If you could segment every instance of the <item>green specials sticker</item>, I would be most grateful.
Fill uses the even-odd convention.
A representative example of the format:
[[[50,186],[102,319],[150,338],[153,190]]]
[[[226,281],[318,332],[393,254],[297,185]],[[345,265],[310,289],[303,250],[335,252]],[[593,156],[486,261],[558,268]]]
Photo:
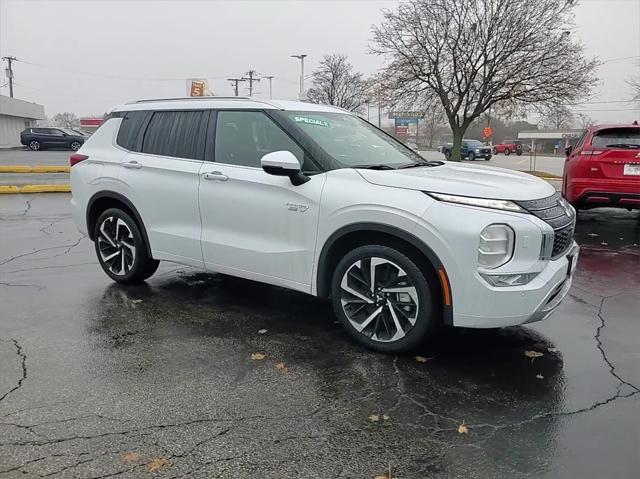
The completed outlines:
[[[294,121],[301,123],[304,123],[319,126],[326,127],[330,127],[330,125],[328,121],[322,120],[306,117],[298,116],[294,116]]]

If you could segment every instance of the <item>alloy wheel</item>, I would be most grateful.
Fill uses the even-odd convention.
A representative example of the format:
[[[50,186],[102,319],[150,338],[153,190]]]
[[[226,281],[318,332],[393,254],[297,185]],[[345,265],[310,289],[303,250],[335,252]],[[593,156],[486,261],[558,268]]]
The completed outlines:
[[[30,150],[31,149],[35,151],[36,151],[40,149],[40,145],[38,141],[36,141],[34,140],[29,143]]]
[[[136,249],[132,232],[125,222],[121,218],[110,216],[101,223],[97,240],[101,260],[113,274],[120,276],[126,275],[133,267],[136,257]]]
[[[414,326],[418,318],[419,302],[417,289],[405,271],[392,261],[378,257],[368,257],[354,262],[345,272],[341,281],[341,305],[348,320],[353,328],[373,341],[384,342],[392,342],[404,338]]]
[[[73,151],[77,151],[81,146],[82,145],[78,142],[74,142],[71,144],[71,148]]]

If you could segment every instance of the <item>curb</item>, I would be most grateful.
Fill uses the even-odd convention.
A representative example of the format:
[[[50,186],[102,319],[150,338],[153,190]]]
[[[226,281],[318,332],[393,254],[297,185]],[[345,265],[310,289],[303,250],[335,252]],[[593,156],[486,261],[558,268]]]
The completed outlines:
[[[52,165],[41,165],[37,166],[21,165],[0,165],[0,173],[70,173],[70,166],[60,165],[56,166]]]
[[[72,191],[70,185],[65,185],[61,184],[57,185],[51,184],[33,184],[31,185],[23,185],[19,186],[13,185],[0,185],[0,194],[13,194],[36,193],[67,193]]]

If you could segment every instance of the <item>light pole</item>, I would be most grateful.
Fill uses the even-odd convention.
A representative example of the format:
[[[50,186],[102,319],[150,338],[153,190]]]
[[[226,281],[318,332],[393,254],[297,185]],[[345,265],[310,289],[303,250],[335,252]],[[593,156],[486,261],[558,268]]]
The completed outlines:
[[[291,57],[300,59],[301,68],[300,79],[300,84],[299,99],[302,100],[304,99],[304,58],[308,56],[309,55],[304,54],[301,54],[297,55],[291,55]]]

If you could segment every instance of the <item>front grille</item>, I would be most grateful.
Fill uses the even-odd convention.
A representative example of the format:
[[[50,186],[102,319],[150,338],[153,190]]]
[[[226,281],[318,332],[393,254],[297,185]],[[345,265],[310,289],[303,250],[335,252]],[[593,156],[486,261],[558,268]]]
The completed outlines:
[[[575,213],[571,208],[565,207],[566,203],[559,192],[549,197],[536,200],[524,201],[516,201],[517,204],[535,216],[543,220],[553,228],[554,232],[554,238],[552,250],[552,259],[559,257],[572,245],[575,225]]]

